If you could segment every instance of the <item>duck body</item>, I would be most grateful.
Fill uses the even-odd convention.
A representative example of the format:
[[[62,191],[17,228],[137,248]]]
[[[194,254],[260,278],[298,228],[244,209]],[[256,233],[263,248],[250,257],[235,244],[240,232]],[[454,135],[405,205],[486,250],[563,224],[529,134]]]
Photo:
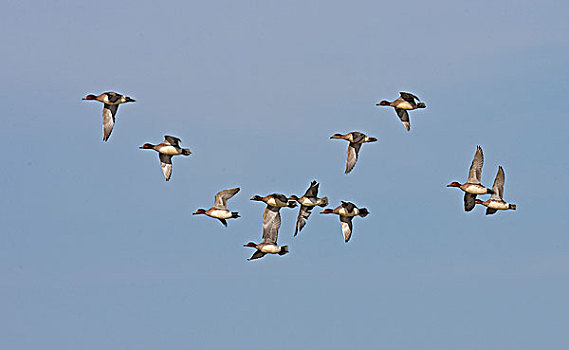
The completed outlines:
[[[189,148],[182,148],[178,145],[181,141],[179,138],[167,135],[163,137],[166,139],[161,143],[157,145],[146,143],[139,147],[141,149],[152,149],[158,152],[162,170],[166,181],[169,181],[172,173],[172,164],[171,160],[172,156],[179,155],[189,156],[191,152]]]
[[[83,98],[83,100],[93,100],[101,102],[104,104],[102,115],[103,119],[103,141],[107,141],[112,133],[114,127],[116,114],[118,109],[118,105],[125,103],[132,102],[136,101],[130,97],[114,92],[106,92],[99,95],[90,94]]]

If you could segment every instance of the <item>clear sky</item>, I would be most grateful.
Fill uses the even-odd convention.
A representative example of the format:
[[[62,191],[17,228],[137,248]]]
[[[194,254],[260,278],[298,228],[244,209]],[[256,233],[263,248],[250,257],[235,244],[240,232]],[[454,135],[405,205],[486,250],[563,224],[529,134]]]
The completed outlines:
[[[3,148],[0,172],[0,336],[2,349],[404,349],[566,349],[569,344],[569,272],[567,118],[566,102],[569,85],[569,4],[565,1],[392,2],[362,1],[243,1],[153,2],[19,1],[7,0],[0,13],[2,114],[0,132]],[[248,200],[255,194],[281,193],[302,195],[313,178],[320,182],[320,193],[329,197],[332,208],[347,199],[372,212],[367,218],[355,218],[351,242],[344,244],[338,218],[314,213],[298,237],[292,238],[297,210],[283,209],[279,243],[289,245],[291,254],[247,262],[252,250],[241,245],[260,240],[263,204]],[[484,216],[484,207],[465,214],[460,190],[445,187],[451,180],[464,181],[477,144],[484,149],[483,183],[490,187],[500,164],[506,169],[505,199],[517,204],[518,210]],[[102,142],[101,103],[80,100],[84,95],[112,90],[133,97],[138,102],[121,106],[110,142]],[[175,158],[171,182],[164,182],[156,152],[137,149],[145,142],[160,143],[166,133],[179,137],[193,155]],[[225,228],[216,220],[190,214],[198,208],[210,208],[216,191],[236,186],[242,190],[228,203],[243,216]],[[411,91],[428,104],[426,109],[411,112],[412,131],[407,133],[392,110],[374,106],[381,99],[395,99],[400,91]],[[358,130],[380,140],[362,147],[358,163],[350,176],[343,175],[347,142],[328,139],[334,133]]]

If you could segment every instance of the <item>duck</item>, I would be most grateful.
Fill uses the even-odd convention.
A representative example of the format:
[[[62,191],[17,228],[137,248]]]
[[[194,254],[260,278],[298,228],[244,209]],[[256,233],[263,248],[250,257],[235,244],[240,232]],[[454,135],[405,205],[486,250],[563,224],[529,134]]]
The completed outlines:
[[[103,103],[104,105],[102,114],[103,118],[103,141],[108,141],[113,129],[115,123],[115,119],[116,113],[118,109],[119,104],[127,103],[136,101],[130,97],[122,95],[116,92],[105,92],[99,95],[88,94],[81,100],[95,100]]]
[[[165,135],[165,140],[161,143],[157,145],[146,143],[139,147],[141,149],[152,149],[158,152],[162,170],[165,177],[166,181],[169,181],[172,173],[172,164],[171,160],[172,156],[179,155],[189,156],[191,152],[189,148],[181,148],[178,144],[182,141],[178,138],[173,136]]]
[[[484,158],[482,149],[478,144],[469,171],[468,179],[466,183],[462,184],[456,181],[451,182],[447,187],[457,187],[465,192],[464,199],[464,206],[466,212],[470,211],[474,208],[477,195],[487,194],[491,194],[494,192],[481,184],[481,173],[484,161]]]
[[[238,212],[233,212],[227,209],[227,201],[240,191],[240,188],[237,187],[220,191],[215,195],[214,204],[210,209],[197,209],[192,215],[204,214],[213,218],[217,219],[227,228],[227,223],[226,219],[235,218],[240,218]]]
[[[269,205],[268,204],[263,213],[263,231],[262,235],[263,241],[258,244],[253,242],[249,242],[244,245],[244,247],[249,247],[257,249],[248,260],[249,261],[261,258],[268,254],[273,254],[284,255],[290,252],[287,245],[281,246],[277,245],[278,233],[281,224],[280,207]]]
[[[491,196],[486,202],[476,198],[475,203],[478,204],[483,205],[487,207],[486,211],[486,215],[491,215],[497,212],[497,210],[516,210],[516,204],[512,204],[507,202],[503,200],[504,189],[505,179],[505,174],[502,166],[499,166],[498,171],[493,184],[492,190],[493,192]]]
[[[264,202],[268,205],[275,207],[285,207],[294,208],[297,206],[296,202],[286,197],[286,195],[277,193],[273,193],[266,196],[262,197],[258,195],[254,195],[251,200]]]
[[[378,140],[377,138],[368,136],[360,132],[355,131],[343,135],[338,133],[331,136],[330,139],[343,139],[349,141],[347,152],[345,174],[350,173],[355,166],[358,159],[358,155],[362,144],[368,142],[375,142]]]
[[[402,123],[409,132],[410,130],[410,121],[409,116],[407,111],[416,109],[421,108],[426,108],[426,104],[420,101],[418,97],[410,93],[406,92],[400,92],[400,97],[397,99],[391,102],[383,100],[376,104],[376,106],[389,106],[394,107],[396,112]]]
[[[366,208],[357,208],[355,204],[347,201],[342,201],[340,206],[333,209],[328,208],[323,210],[320,214],[334,214],[338,215],[341,223],[342,232],[346,244],[350,240],[352,232],[352,218],[356,216],[365,217],[370,213]]]
[[[313,180],[304,195],[300,198],[295,195],[288,196],[290,199],[294,200],[300,204],[300,208],[295,227],[294,237],[303,229],[306,224],[306,222],[311,214],[312,209],[316,206],[325,207],[328,203],[328,198],[326,197],[318,198],[319,183],[317,181]]]

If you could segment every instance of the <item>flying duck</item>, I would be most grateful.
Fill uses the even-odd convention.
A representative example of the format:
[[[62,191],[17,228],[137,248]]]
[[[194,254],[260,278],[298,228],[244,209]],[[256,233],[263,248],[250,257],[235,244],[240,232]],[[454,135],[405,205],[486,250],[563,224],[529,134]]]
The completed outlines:
[[[465,192],[464,201],[465,211],[470,211],[475,207],[476,195],[492,193],[493,191],[481,185],[481,173],[484,160],[482,148],[478,145],[469,170],[469,174],[467,182],[463,184],[455,181],[451,182],[447,187],[457,187]]]
[[[404,92],[400,92],[400,97],[392,102],[387,101],[383,100],[376,104],[376,106],[389,106],[394,107],[397,114],[403,124],[408,132],[410,129],[410,121],[409,116],[407,110],[413,110],[419,108],[427,108],[424,102],[420,102],[419,98],[414,95],[410,93]]]
[[[248,260],[253,260],[261,258],[267,254],[273,254],[284,255],[289,252],[288,246],[280,246],[277,244],[278,232],[281,224],[280,207],[268,205],[267,206],[263,214],[263,232],[262,236],[263,240],[261,243],[257,244],[253,242],[249,242],[243,246],[247,247],[256,248],[256,250]]]
[[[192,215],[203,214],[217,219],[227,228],[227,223],[226,219],[235,218],[240,217],[238,212],[233,212],[227,209],[227,201],[240,191],[240,188],[231,188],[219,192],[215,195],[214,206],[207,210],[203,209],[197,209]]]
[[[338,133],[331,136],[330,139],[343,139],[349,141],[347,152],[346,165],[345,174],[348,174],[354,167],[356,163],[358,158],[358,154],[362,144],[368,142],[376,142],[377,138],[368,136],[362,133],[358,132],[351,132],[344,135]]]
[[[149,143],[146,143],[138,148],[143,149],[153,149],[158,152],[162,170],[167,182],[170,178],[172,173],[172,164],[171,160],[172,156],[179,155],[189,156],[191,153],[189,148],[182,148],[178,145],[181,141],[179,138],[167,135],[163,137],[166,139],[161,143],[157,145],[153,145]]]
[[[295,195],[291,195],[289,198],[296,201],[301,205],[300,208],[296,223],[294,235],[295,236],[302,230],[305,225],[307,220],[311,214],[312,209],[316,206],[324,207],[324,206],[328,205],[328,197],[317,198],[318,194],[319,185],[316,181],[312,181],[309,187],[303,196],[299,198]]]
[[[320,214],[335,214],[339,215],[343,235],[346,243],[350,240],[352,232],[352,217],[357,216],[366,217],[370,212],[365,208],[357,208],[353,203],[345,201],[341,201],[342,204],[334,209],[324,209]]]
[[[107,141],[111,134],[114,126],[115,120],[115,116],[118,109],[119,104],[131,102],[135,102],[135,100],[127,96],[122,95],[115,92],[107,92],[97,95],[90,94],[83,98],[83,100],[95,100],[104,103],[103,112],[102,111],[103,121],[103,141]]]
[[[503,199],[505,176],[503,168],[500,165],[493,184],[492,190],[493,192],[489,200],[483,201],[476,199],[474,203],[483,205],[487,207],[486,211],[486,215],[490,215],[494,214],[498,210],[516,210],[516,204],[511,204],[504,201]]]

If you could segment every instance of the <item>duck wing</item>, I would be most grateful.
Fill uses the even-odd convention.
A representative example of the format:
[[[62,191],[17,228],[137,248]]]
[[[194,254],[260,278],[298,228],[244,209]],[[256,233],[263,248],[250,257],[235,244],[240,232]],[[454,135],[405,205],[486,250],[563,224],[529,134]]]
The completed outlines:
[[[122,97],[124,97],[120,94],[115,92],[107,92],[103,93],[106,94],[109,102],[114,104],[115,103],[119,102]]]
[[[301,205],[298,216],[297,218],[295,231],[294,236],[296,236],[303,228],[306,224],[306,220],[308,219],[311,214],[313,207],[310,207]]]
[[[402,123],[409,132],[410,130],[410,121],[408,113],[406,110],[398,108],[395,108],[395,110],[398,116]]]
[[[500,165],[493,184],[492,189],[493,192],[491,196],[491,199],[503,200],[503,194],[504,190],[503,189],[505,181],[505,175],[502,167]]]
[[[339,216],[340,218],[341,226],[344,239],[346,243],[350,240],[352,232],[352,217]]]
[[[277,245],[278,231],[281,225],[280,208],[271,206],[268,205],[264,211],[263,218],[263,233],[262,237],[265,243],[271,243]]]
[[[310,186],[305,193],[304,196],[310,198],[316,198],[318,194],[319,184],[314,180],[313,180],[310,185]]]
[[[491,215],[497,212],[497,210],[496,209],[488,208],[486,210],[486,215]]]
[[[258,250],[257,249],[249,259],[248,259],[249,261],[252,260],[258,259],[264,257],[264,256],[266,253],[261,252],[263,251]]]
[[[341,207],[343,207],[349,213],[353,212],[356,207],[355,204],[352,203],[347,201],[342,201]]]
[[[350,142],[350,143],[347,150],[347,154],[346,165],[345,174],[346,174],[350,173],[355,166],[358,159],[358,154],[361,147],[361,143],[356,143]]]
[[[475,204],[476,194],[466,193],[465,192],[464,199],[464,207],[466,212],[470,211],[474,208]]]
[[[481,173],[484,160],[482,148],[478,145],[469,170],[468,183],[477,184],[481,184]]]
[[[179,138],[167,135],[164,136],[165,140],[164,144],[170,145],[175,147],[179,147],[179,143],[182,141]]]
[[[162,170],[165,177],[166,181],[169,181],[170,178],[172,173],[172,167],[171,156],[169,155],[165,155],[161,153],[159,153],[159,157],[161,165]]]
[[[215,195],[214,206],[215,208],[226,209],[227,205],[227,201],[240,191],[240,188],[230,188],[232,189],[227,189],[219,192]]]
[[[410,93],[404,92],[400,92],[400,95],[402,99],[412,104],[413,105],[415,105],[415,100],[420,101],[420,99],[416,96]]]
[[[102,115],[103,119],[103,141],[107,141],[111,134],[114,127],[115,121],[115,116],[118,109],[118,105],[114,105],[104,104]]]

